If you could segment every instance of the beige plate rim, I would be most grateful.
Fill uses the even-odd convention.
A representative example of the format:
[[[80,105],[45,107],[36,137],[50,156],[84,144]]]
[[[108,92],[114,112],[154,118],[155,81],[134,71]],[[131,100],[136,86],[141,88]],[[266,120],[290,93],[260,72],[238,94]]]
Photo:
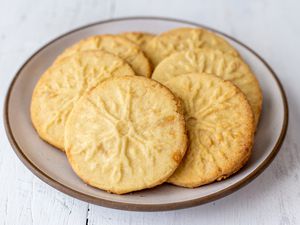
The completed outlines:
[[[226,196],[234,192],[247,184],[254,179],[268,167],[278,153],[286,135],[288,124],[288,104],[286,95],[283,87],[279,79],[276,74],[266,61],[253,50],[238,40],[222,32],[197,23],[173,18],[155,17],[124,17],[122,18],[106,20],[86,25],[73,30],[62,35],[49,42],[38,50],[23,64],[14,77],[10,85],[5,98],[3,117],[4,117],[4,124],[7,136],[12,147],[18,157],[29,170],[43,181],[58,190],[66,194],[84,201],[102,206],[119,209],[134,211],[158,211],[171,210],[195,206],[209,202]],[[13,134],[9,121],[8,111],[11,93],[14,87],[14,85],[21,71],[34,56],[54,42],[70,34],[92,26],[118,21],[135,20],[141,20],[155,20],[179,22],[195,26],[202,27],[222,35],[244,47],[253,54],[263,63],[273,76],[279,87],[284,107],[284,114],[283,123],[280,134],[274,147],[269,155],[254,171],[244,178],[225,189],[219,191],[213,194],[191,200],[176,203],[143,205],[139,204],[125,203],[116,202],[90,196],[74,190],[55,180],[36,167],[24,153],[22,149],[18,144]]]

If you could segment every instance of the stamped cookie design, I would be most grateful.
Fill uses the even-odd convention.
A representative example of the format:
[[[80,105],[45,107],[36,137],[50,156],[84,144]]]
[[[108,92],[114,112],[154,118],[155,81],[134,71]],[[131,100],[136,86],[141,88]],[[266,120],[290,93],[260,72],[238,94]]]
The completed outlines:
[[[99,36],[94,36],[84,39],[79,42],[68,48],[60,55],[59,55],[54,64],[58,62],[65,57],[73,54],[77,52],[88,50],[101,50],[115,55],[123,59],[130,65],[137,75],[139,75],[147,77],[151,77],[152,67],[150,62],[139,47],[135,44],[123,37],[115,35],[97,35]]]
[[[65,144],[67,156],[72,167],[76,174],[87,183],[95,187],[114,193],[120,194],[152,187],[162,183],[167,180],[178,166],[187,148],[187,138],[185,124],[180,103],[174,95],[166,88],[157,82],[143,77],[130,76],[109,79],[98,86],[78,101],[70,115],[66,123]]]
[[[178,168],[168,181],[176,185],[187,187],[197,187],[214,181],[223,179],[238,171],[247,161],[251,153],[254,131],[253,114],[246,98],[242,92],[229,81],[224,81],[215,76],[204,74],[188,74],[175,77],[165,84],[183,101],[186,112],[185,116],[189,136],[190,144],[184,159]]]
[[[173,54],[162,61],[156,68],[152,76],[152,78],[160,82],[164,83],[173,78],[182,74],[193,73],[202,73],[202,72],[215,75],[222,79],[231,81],[234,84],[245,94],[250,104],[254,114],[256,126],[258,123],[262,107],[262,93],[258,82],[255,76],[252,72],[247,64],[242,61],[240,57],[237,57],[227,53],[224,53],[218,50],[206,49],[202,50],[192,51],[185,51]]]
[[[100,51],[82,51],[65,58],[55,65],[51,67],[42,75],[35,88],[32,96],[31,109],[31,116],[32,122],[40,137],[49,143],[64,151],[64,132],[65,122],[74,105],[82,95],[101,82],[110,77],[129,75],[135,75],[134,71],[131,68],[125,61],[118,57],[108,53]]]
[[[194,50],[206,48],[217,49],[223,52],[229,53],[236,56],[238,55],[237,51],[224,39],[217,35],[207,30],[199,28],[176,28],[178,29],[171,30],[155,37],[151,41],[146,44],[144,49],[147,55],[150,59],[155,68],[163,59],[169,56],[173,53],[181,51]]]

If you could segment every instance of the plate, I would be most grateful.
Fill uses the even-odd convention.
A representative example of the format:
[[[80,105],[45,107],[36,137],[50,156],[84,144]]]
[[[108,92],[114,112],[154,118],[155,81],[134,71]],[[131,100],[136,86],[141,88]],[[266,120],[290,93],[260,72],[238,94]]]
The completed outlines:
[[[88,25],[69,32],[59,37],[42,47],[27,60],[17,73],[12,81],[7,94],[4,109],[4,122],[8,138],[15,152],[20,159],[35,175],[48,184],[66,194],[85,201],[103,206],[127,210],[146,211],[152,211],[169,210],[194,206],[218,199],[232,193],[251,181],[265,169],[272,161],[279,150],[286,133],[288,121],[288,111],[287,100],[282,86],[277,76],[268,64],[254,51],[239,41],[223,33],[196,23],[173,19],[145,17],[135,17],[103,21]],[[125,195],[115,195],[96,189],[85,184],[75,175],[68,163],[64,153],[47,144],[39,138],[31,123],[29,110],[32,92],[34,87],[41,75],[50,65],[58,54],[64,49],[83,38],[96,34],[109,33],[116,33],[128,31],[143,31],[153,33],[159,33],[177,27],[203,27],[217,33],[225,38],[234,46],[256,74],[263,91],[264,101],[262,115],[255,139],[255,143],[250,161],[243,169],[233,176],[221,182],[217,182],[194,189],[189,189],[177,187],[167,184],[163,184],[158,187]]]

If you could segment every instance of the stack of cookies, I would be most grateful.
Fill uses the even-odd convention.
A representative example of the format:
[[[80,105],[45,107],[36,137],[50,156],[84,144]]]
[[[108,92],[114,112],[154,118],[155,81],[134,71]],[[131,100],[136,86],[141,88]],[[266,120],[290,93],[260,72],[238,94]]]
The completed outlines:
[[[84,39],[63,51],[41,77],[36,86],[32,95],[31,110],[32,123],[41,138],[52,145],[65,152],[72,169],[87,184],[112,193],[121,194],[153,187],[166,182],[179,186],[193,188],[224,179],[233,174],[246,164],[251,154],[252,145],[262,106],[262,94],[257,80],[247,64],[243,60],[235,48],[220,36],[201,28],[179,28],[157,35],[135,32],[112,35],[99,35]]]

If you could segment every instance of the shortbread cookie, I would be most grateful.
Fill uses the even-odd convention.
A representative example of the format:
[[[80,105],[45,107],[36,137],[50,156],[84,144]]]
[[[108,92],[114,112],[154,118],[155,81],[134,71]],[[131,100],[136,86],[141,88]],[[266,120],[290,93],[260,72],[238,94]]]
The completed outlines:
[[[153,65],[157,66],[159,62],[173,53],[180,51],[193,50],[207,48],[217,49],[234,55],[238,55],[237,51],[224,39],[217,35],[207,30],[199,28],[177,28],[179,29],[174,29],[157,36],[153,38],[150,42],[146,44],[144,49],[146,54],[150,59]]]
[[[236,172],[246,163],[250,155],[253,141],[254,131],[253,114],[245,96],[240,90],[229,81],[225,81],[213,75],[201,74],[185,74],[169,80],[164,84],[176,95],[183,101],[186,112],[185,116],[190,142],[189,148],[186,153],[185,157],[178,168],[168,181],[176,185],[187,187],[197,187],[218,180],[224,179]]]
[[[186,51],[173,54],[162,61],[156,68],[152,76],[152,78],[160,82],[164,83],[173,78],[182,74],[197,72],[203,72],[216,75],[221,78],[233,82],[246,96],[254,113],[256,126],[258,123],[262,107],[262,93],[257,80],[247,64],[243,62],[240,58],[227,53],[222,53],[221,51],[209,49],[202,49],[204,50],[190,51]]]
[[[134,75],[135,73],[125,61],[118,57],[108,53],[100,51],[82,51],[65,58],[50,68],[44,73],[34,89],[31,105],[31,116],[33,124],[41,138],[62,150],[64,149],[64,132],[65,122],[74,104],[82,95],[101,82],[109,77],[129,75]]]
[[[93,36],[86,39],[82,40],[69,48],[68,48],[56,59],[55,63],[65,57],[80,51],[87,50],[102,50],[113,54],[123,59],[130,65],[137,75],[149,77],[151,76],[152,68],[150,63],[138,46],[133,43],[125,38],[114,35],[101,35],[97,36]]]
[[[141,32],[124,32],[126,33],[122,33],[119,35],[126,38],[137,45],[144,51],[145,49],[145,45],[152,40],[152,39],[155,35],[149,33]]]
[[[121,194],[152,187],[163,183],[174,172],[181,160],[187,148],[187,138],[184,119],[179,101],[169,90],[157,82],[147,78],[134,76],[107,79],[78,101],[71,112],[66,124],[65,141],[66,154],[71,165],[76,174],[85,182],[90,185],[113,193]]]

